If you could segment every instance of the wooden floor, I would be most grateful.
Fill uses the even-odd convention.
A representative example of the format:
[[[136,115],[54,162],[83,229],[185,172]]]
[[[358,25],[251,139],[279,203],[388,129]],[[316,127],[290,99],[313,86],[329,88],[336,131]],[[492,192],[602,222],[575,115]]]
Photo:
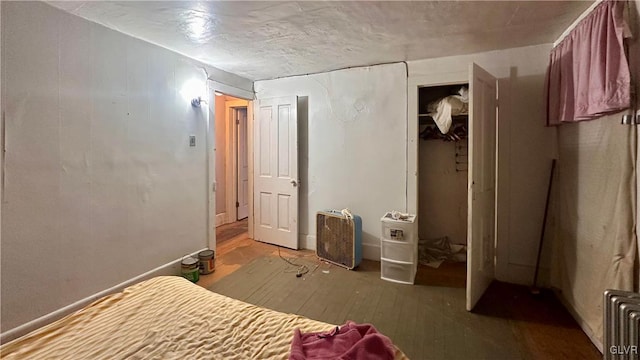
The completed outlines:
[[[373,323],[379,330],[388,336],[412,359],[597,359],[602,357],[568,313],[549,292],[533,298],[525,287],[495,282],[478,304],[474,313],[465,312],[464,264],[446,263],[439,269],[420,268],[414,286],[394,284],[380,279],[379,262],[366,261],[354,272],[318,260],[312,251],[296,251],[281,249],[281,255],[307,265],[309,273],[298,279],[295,275],[296,269],[279,258],[277,247],[248,239],[247,234],[241,234],[218,246],[216,272],[202,277],[198,284],[219,293],[261,306],[284,312],[295,313],[324,322],[340,324],[348,320]]]
[[[219,246],[228,241],[235,238],[239,235],[246,234],[248,230],[248,219],[244,219],[239,221],[219,226],[216,229],[216,242],[218,246]]]
[[[247,232],[243,232],[230,238],[225,237],[234,232],[229,231],[217,234],[217,241],[218,244],[216,248],[215,271],[208,275],[200,275],[200,280],[197,284],[206,288],[210,287],[213,283],[223,278],[259,257],[267,255],[278,256],[278,247],[253,240],[249,238]],[[282,255],[315,259],[315,253],[309,250],[293,251],[285,248],[281,248]],[[236,226],[240,227],[244,226],[241,222],[238,222],[222,226],[234,227]]]

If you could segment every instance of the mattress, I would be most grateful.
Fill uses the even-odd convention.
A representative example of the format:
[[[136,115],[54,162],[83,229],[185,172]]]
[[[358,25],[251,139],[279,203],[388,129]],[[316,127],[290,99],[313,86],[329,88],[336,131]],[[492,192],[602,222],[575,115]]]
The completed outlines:
[[[0,358],[5,359],[214,359],[287,359],[294,329],[300,328],[302,332],[328,331],[335,326],[296,315],[281,313],[242,302],[204,289],[180,277],[167,276],[154,278],[126,288],[122,292],[109,295],[66,317],[0,347]],[[396,359],[406,358],[398,349]]]

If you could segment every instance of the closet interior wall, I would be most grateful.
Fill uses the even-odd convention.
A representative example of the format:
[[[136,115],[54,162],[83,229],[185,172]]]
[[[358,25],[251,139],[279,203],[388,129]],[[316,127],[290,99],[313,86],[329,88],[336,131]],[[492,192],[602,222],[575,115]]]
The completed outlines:
[[[468,176],[467,165],[468,155],[467,138],[463,137],[460,141],[446,141],[442,139],[428,139],[420,138],[419,143],[419,183],[418,187],[419,197],[419,238],[430,241],[447,236],[452,244],[467,245],[467,186]],[[423,132],[426,127],[433,127],[436,132],[440,133],[431,117],[426,116],[428,104],[449,95],[456,94],[458,89],[463,86],[469,88],[467,84],[452,85],[420,88],[419,97],[420,131]],[[454,124],[462,122],[468,127],[468,116],[454,116]]]

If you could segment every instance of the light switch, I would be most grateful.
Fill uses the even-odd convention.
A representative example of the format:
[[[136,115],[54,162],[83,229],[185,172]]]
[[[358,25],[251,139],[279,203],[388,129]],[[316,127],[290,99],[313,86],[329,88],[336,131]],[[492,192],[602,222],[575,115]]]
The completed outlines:
[[[190,135],[189,138],[189,143],[190,147],[195,147],[196,145],[196,136],[194,135]]]

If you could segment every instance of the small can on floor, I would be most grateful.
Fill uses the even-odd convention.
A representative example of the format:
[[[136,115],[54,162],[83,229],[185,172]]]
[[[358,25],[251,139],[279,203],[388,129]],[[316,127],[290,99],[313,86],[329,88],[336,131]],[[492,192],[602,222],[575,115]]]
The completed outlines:
[[[182,258],[181,265],[181,272],[183,277],[190,281],[196,283],[199,279],[199,269],[198,260],[190,256]]]
[[[208,274],[212,273],[215,269],[215,251],[208,249],[198,253],[199,263],[199,274]]]

